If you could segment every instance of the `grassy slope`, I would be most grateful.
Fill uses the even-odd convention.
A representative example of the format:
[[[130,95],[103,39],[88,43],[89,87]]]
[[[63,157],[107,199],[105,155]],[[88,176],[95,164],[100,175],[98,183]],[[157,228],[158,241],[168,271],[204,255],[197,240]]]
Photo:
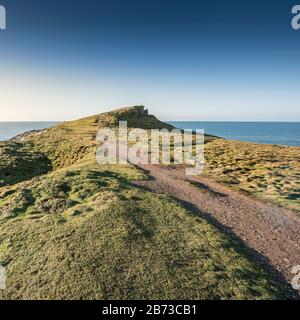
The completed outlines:
[[[19,182],[32,177],[48,172],[51,168],[51,162],[47,158],[47,157],[39,152],[33,152],[31,143],[12,143],[0,142],[0,187],[4,186],[9,182],[10,184]]]
[[[195,216],[170,198],[134,188],[128,180],[144,178],[142,173],[131,167],[113,167],[101,168],[91,163],[83,166],[64,169],[13,187],[11,193],[3,199],[0,229],[0,262],[8,268],[8,289],[0,293],[0,297],[12,299],[125,299],[147,298],[176,299],[185,298],[208,299],[231,298],[276,298],[285,296],[269,275],[248,258],[238,245],[202,219]],[[25,191],[31,195],[28,202],[21,194]],[[20,201],[15,201],[16,194]]]
[[[206,161],[208,165],[206,171],[207,173],[216,177],[216,179],[233,187],[251,194],[259,196],[298,212],[300,212],[300,147],[290,147],[270,145],[264,145],[234,141],[217,140],[206,145],[205,152]]]
[[[0,298],[17,299],[133,299],[141,298],[172,299],[206,299],[233,298],[264,299],[285,297],[285,293],[264,270],[253,262],[239,245],[207,222],[191,213],[169,197],[148,192],[134,187],[129,181],[148,178],[132,166],[100,166],[95,164],[95,131],[106,121],[115,121],[114,113],[84,119],[78,122],[71,122],[19,141],[21,148],[31,146],[26,163],[16,162],[16,170],[27,169],[18,181],[10,174],[3,175],[0,191],[0,263],[7,268],[7,289],[0,292]],[[39,169],[39,157],[46,158],[47,167],[40,171],[28,171],[29,162]],[[143,116],[143,122],[148,128],[162,125],[151,117]],[[10,168],[10,162],[3,162],[0,173]],[[14,149],[14,145],[9,142],[2,146]],[[132,123],[138,120],[131,114]],[[45,170],[50,172],[40,176]]]

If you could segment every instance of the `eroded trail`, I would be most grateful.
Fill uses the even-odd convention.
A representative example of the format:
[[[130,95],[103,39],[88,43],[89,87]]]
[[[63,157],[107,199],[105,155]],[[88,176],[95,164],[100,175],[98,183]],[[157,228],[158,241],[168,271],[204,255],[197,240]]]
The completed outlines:
[[[211,221],[218,227],[222,229],[241,240],[250,250],[257,260],[266,265],[271,269],[277,271],[279,278],[282,274],[284,280],[289,283],[295,275],[291,273],[294,266],[300,265],[300,218],[294,213],[282,208],[246,196],[236,191],[230,189],[206,177],[200,176],[186,176],[183,168],[172,168],[153,165],[140,165],[142,169],[148,171],[153,180],[136,182],[135,184],[146,188],[154,192],[166,194],[175,198],[185,206],[196,211],[200,215]]]

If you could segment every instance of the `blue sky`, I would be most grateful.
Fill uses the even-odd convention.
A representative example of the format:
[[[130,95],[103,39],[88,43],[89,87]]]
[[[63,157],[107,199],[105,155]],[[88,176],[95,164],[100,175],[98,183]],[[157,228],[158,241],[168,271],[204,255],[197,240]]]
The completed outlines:
[[[7,30],[0,32],[0,121],[29,120],[67,120],[98,113],[120,106],[143,104],[153,113],[165,120],[203,120],[300,121],[299,77],[300,71],[300,32],[291,28],[292,8],[298,1],[283,1],[187,0],[96,0],[77,1],[65,0],[0,0],[0,4],[5,5],[7,12]]]

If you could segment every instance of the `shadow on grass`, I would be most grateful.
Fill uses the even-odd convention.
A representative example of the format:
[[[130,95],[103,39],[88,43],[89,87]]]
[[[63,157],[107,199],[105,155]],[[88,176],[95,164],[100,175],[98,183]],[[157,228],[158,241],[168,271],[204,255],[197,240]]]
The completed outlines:
[[[31,179],[42,174],[49,173],[52,169],[51,161],[43,154],[31,150],[31,146],[19,143],[13,143],[5,144],[5,143],[0,145],[0,187],[11,185]]]
[[[235,248],[237,252],[243,254],[247,257],[256,261],[260,265],[265,268],[269,274],[286,292],[288,299],[296,300],[300,300],[300,296],[298,291],[293,289],[290,283],[288,283],[283,274],[272,266],[271,261],[265,256],[259,252],[254,249],[250,247],[238,236],[232,231],[232,229],[226,226],[221,223],[209,213],[201,210],[196,206],[190,202],[183,200],[173,196],[167,195],[171,198],[182,205],[182,206],[190,211],[194,215],[203,219],[223,233],[227,235],[231,243],[230,244]],[[154,192],[152,189],[145,186],[138,185],[132,184],[132,185],[153,193]],[[227,196],[222,194],[221,194],[221,196]]]

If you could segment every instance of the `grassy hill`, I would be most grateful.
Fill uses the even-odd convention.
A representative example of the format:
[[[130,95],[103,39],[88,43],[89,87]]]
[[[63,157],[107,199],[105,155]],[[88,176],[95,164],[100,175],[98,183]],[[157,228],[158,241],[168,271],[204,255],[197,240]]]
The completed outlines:
[[[171,127],[150,116],[141,106],[119,110],[63,124],[40,132],[22,136],[13,141],[0,143],[0,264],[7,268],[7,289],[0,291],[0,299],[275,299],[287,297],[287,293],[270,274],[248,256],[244,247],[202,218],[197,216],[170,197],[146,191],[134,186],[131,181],[149,179],[145,173],[132,166],[97,166],[95,154],[97,147],[95,136],[98,129],[103,126],[115,127],[118,120],[128,120],[129,127],[156,128]],[[209,137],[208,141],[215,140]]]
[[[205,154],[207,166],[206,173],[214,177],[219,181],[228,185],[233,188],[240,190],[248,194],[257,196],[292,210],[298,215],[300,212],[300,147],[291,147],[276,145],[270,145],[250,143],[235,141],[227,141],[219,139],[206,145]]]

